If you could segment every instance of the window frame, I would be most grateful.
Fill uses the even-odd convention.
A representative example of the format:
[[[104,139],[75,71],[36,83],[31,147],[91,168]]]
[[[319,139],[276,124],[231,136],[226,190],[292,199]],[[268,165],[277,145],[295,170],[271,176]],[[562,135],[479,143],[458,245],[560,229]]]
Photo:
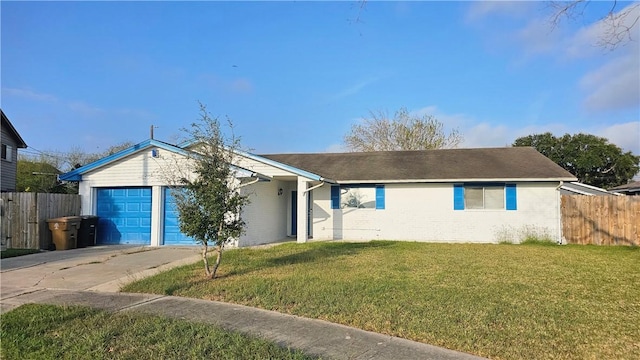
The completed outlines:
[[[336,210],[385,210],[385,185],[381,184],[336,184],[331,186],[331,209]],[[374,204],[373,207],[344,207],[342,201],[346,189],[348,191],[352,189],[373,189],[372,200]]]
[[[477,182],[471,183],[461,183],[453,184],[453,200],[454,210],[488,211],[506,211],[517,210],[517,189],[515,183]],[[501,187],[502,193],[502,207],[497,207],[487,208],[487,202],[486,189],[496,189]],[[475,190],[482,189],[482,207],[470,205],[468,196],[470,188]]]
[[[3,161],[12,162],[13,162],[13,148],[11,145],[5,144],[1,144],[1,151],[2,153],[0,155]]]

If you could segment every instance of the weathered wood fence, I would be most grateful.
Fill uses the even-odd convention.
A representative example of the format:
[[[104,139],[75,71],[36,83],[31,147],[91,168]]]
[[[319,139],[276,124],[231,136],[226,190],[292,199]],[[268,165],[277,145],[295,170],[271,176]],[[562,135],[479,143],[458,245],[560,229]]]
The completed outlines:
[[[563,236],[569,244],[621,245],[640,245],[640,196],[594,196],[572,195],[562,195],[561,202],[561,209]]]
[[[2,248],[16,248],[47,249],[51,241],[51,234],[48,226],[47,219],[65,216],[80,215],[81,205],[80,195],[66,194],[32,193],[0,193],[0,239]]]

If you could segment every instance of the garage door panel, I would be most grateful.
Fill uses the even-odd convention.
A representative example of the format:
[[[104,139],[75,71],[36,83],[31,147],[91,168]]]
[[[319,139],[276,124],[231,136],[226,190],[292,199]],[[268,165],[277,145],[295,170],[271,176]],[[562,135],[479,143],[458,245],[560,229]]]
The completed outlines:
[[[180,231],[179,224],[178,213],[173,196],[171,194],[171,188],[165,188],[164,195],[163,240],[165,245],[196,245],[194,239],[185,235]]]
[[[102,188],[97,190],[97,207],[100,227],[98,231],[98,243],[103,244],[150,244],[151,234],[151,188]]]

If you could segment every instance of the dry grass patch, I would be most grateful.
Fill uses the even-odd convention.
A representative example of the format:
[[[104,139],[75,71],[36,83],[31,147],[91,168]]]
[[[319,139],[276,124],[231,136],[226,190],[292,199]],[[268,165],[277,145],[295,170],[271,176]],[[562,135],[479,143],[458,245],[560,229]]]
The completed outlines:
[[[334,243],[286,244],[266,249],[240,249],[227,252],[220,271],[221,278],[211,281],[205,278],[200,264],[179,268],[129,285],[123,291],[148,292],[231,302],[308,317],[316,318],[498,359],[526,358],[530,359],[563,358],[573,359],[640,358],[640,265],[640,249],[625,247],[447,244],[435,244],[377,241],[369,243]]]

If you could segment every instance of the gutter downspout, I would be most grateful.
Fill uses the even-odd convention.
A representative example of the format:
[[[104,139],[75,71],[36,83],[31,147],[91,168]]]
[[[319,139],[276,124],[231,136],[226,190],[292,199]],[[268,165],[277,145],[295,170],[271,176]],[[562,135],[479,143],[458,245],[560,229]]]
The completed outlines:
[[[322,187],[325,183],[323,180],[321,183],[317,185],[307,189],[303,192],[303,195],[317,188]]]
[[[560,188],[563,186],[564,182],[562,179],[559,184],[556,188],[557,194],[557,200],[558,206],[557,204],[558,232],[558,244],[563,244],[562,231],[562,221],[561,200],[561,195]]]
[[[237,187],[240,188],[250,185],[254,184],[260,181],[260,178],[258,177],[256,177],[256,179],[244,184],[241,184]]]

